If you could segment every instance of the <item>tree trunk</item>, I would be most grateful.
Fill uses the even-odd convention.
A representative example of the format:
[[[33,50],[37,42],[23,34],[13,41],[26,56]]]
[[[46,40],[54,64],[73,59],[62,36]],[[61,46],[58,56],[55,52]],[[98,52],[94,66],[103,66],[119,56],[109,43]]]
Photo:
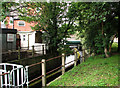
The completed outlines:
[[[118,29],[118,52],[120,52],[120,8],[118,11],[118,19],[119,23],[118,26],[119,24]],[[120,7],[120,1],[119,3],[119,9]]]
[[[104,52],[105,52],[105,56],[108,58],[109,57],[107,47],[105,47]]]
[[[119,16],[118,20],[119,18],[119,20],[118,33],[118,52],[120,52],[120,14],[119,14],[118,18]]]
[[[112,40],[111,38],[111,42],[109,48],[109,53],[111,53],[112,44],[114,39],[116,35],[117,34],[113,35]]]
[[[106,52],[108,52],[107,47],[108,46],[104,46],[104,52],[106,57],[109,57],[108,53]],[[103,20],[102,23],[102,32],[103,38],[105,38],[104,34],[103,25]]]

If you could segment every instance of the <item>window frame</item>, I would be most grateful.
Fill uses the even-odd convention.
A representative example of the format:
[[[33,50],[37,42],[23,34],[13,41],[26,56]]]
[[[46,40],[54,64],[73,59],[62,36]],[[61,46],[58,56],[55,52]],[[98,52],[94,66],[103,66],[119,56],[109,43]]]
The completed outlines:
[[[18,26],[25,26],[25,21],[24,23],[24,21],[18,21]],[[24,25],[19,25],[20,22],[23,22],[24,24]]]
[[[26,41],[26,36],[27,35],[23,34],[23,41]]]

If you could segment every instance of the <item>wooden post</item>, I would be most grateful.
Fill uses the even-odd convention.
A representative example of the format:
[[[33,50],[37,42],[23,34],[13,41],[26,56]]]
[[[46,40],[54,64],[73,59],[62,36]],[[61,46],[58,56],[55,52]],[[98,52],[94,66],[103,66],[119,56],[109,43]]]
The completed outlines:
[[[34,57],[34,44],[32,47],[32,57]]]
[[[84,62],[85,58],[85,49],[83,47],[83,54],[82,59],[83,57],[82,62]]]
[[[28,49],[29,51],[29,47],[28,45]]]
[[[29,88],[29,84],[28,75],[28,68],[29,66],[24,67],[26,68],[26,80],[27,88]]]
[[[42,45],[42,50],[44,56],[44,45]]]
[[[29,35],[31,34],[28,34],[28,51],[29,49]]]
[[[45,59],[42,59],[42,86],[44,86],[45,88],[46,84],[46,64]]]
[[[66,54],[62,53],[62,76],[65,72],[65,55]]]
[[[20,59],[20,46],[18,46],[18,59]]]
[[[78,65],[77,64],[77,51],[74,50],[74,66]]]
[[[91,56],[90,51],[91,53],[91,50],[89,46],[89,58]]]

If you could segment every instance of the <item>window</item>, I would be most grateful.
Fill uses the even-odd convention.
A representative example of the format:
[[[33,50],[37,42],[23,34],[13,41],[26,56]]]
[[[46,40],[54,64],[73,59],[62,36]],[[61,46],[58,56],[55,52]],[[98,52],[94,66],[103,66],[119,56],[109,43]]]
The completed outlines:
[[[23,41],[25,41],[25,35],[23,35]]]
[[[13,18],[11,16],[10,19],[9,24],[12,25],[13,25]]]
[[[25,22],[23,21],[19,21],[18,24],[18,26],[25,26]]]
[[[35,33],[35,43],[42,43],[42,33],[38,31]]]
[[[6,28],[6,26],[4,22],[5,21],[1,21],[1,28]]]

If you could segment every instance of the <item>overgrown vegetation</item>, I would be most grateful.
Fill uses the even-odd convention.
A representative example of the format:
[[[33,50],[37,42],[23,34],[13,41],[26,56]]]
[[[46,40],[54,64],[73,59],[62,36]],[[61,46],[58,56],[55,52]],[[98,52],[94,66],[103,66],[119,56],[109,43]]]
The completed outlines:
[[[112,45],[112,56],[108,58],[103,58],[105,57],[101,54],[102,55],[93,56],[89,57],[85,62],[80,64],[64,74],[62,77],[57,80],[53,82],[50,82],[52,83],[48,86],[118,86],[119,82],[119,72],[120,68],[119,63],[120,58],[118,57],[120,57],[120,53],[116,53],[117,51],[118,43],[115,43],[115,41]]]
[[[76,14],[78,18],[76,20],[78,25],[77,26],[79,33],[80,38],[82,38],[84,46],[89,47],[90,47],[93,52],[98,55],[99,54],[105,54],[106,57],[109,57],[111,52],[111,46],[115,37],[119,36],[119,21],[120,17],[119,13],[120,13],[119,9],[120,3],[116,3],[100,2],[95,2],[91,3],[91,2],[86,3],[80,2],[76,2],[78,3],[72,3],[69,9],[70,9],[71,12],[76,12],[73,14]],[[118,49],[119,51],[119,47],[118,45]],[[119,42],[118,43],[119,45]]]
[[[115,55],[106,59],[100,57],[102,56],[98,55],[100,56],[89,57],[87,61],[75,67],[71,70],[67,72],[57,80],[53,82],[50,82],[52,83],[48,86],[118,86],[118,74],[119,76],[118,71],[120,70],[120,66],[119,66],[118,62],[120,55],[119,53],[119,55]]]
[[[64,42],[66,42],[66,38],[67,38],[77,30],[79,33],[79,37],[85,42],[83,43],[87,48],[91,48],[91,51],[94,51],[95,54],[105,54],[106,57],[109,57],[111,52],[111,46],[113,42],[114,37],[119,37],[118,40],[118,49],[120,52],[120,29],[119,31],[120,25],[120,2],[109,2],[111,3],[105,2],[74,2],[70,3],[66,2],[48,2],[50,3],[44,2],[31,2],[17,3],[13,2],[7,3],[9,2],[3,2],[2,5],[2,19],[0,19],[6,21],[5,17],[11,14],[9,13],[12,12],[17,11],[19,14],[19,18],[28,22],[34,22],[37,24],[33,27],[33,30],[38,30],[44,32],[43,34],[44,42],[48,44],[49,46],[50,51],[53,52],[62,51],[64,47]]]

